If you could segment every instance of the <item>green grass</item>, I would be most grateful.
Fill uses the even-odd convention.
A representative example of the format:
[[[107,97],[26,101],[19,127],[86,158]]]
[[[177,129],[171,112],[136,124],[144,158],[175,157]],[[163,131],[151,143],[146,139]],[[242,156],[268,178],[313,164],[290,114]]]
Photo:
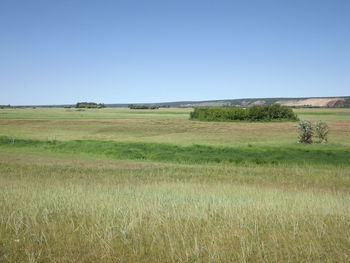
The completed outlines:
[[[350,109],[348,108],[313,108],[307,109],[294,109],[294,112],[296,112],[300,119],[319,120],[349,120],[350,118]]]
[[[133,143],[106,141],[46,141],[18,139],[11,139],[7,137],[0,137],[0,145],[9,149],[20,149],[38,152],[56,152],[74,155],[88,155],[113,159],[118,160],[144,160],[174,162],[185,163],[220,163],[249,164],[253,163],[260,164],[278,164],[282,163],[303,164],[338,165],[350,165],[350,149],[344,146],[328,144],[312,145],[296,145],[282,148],[278,147],[257,146],[251,147],[226,147],[197,145],[187,146],[179,146],[170,144],[150,143]]]

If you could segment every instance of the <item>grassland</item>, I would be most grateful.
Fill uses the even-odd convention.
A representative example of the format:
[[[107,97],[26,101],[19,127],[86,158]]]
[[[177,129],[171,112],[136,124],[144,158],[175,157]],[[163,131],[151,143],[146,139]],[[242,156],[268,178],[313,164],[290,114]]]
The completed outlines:
[[[349,164],[350,156],[350,151],[349,147],[331,144],[323,145],[313,145],[312,147],[305,145],[298,145],[286,147],[275,147],[259,146],[239,147],[207,146],[203,145],[181,146],[171,144],[149,143],[138,143],[106,141],[77,140],[75,141],[44,141],[25,139],[12,139],[8,137],[0,137],[0,145],[4,149],[15,151],[19,151],[49,153],[57,153],[68,154],[72,156],[87,156],[104,159],[125,160],[145,160],[193,164],[210,163],[238,164],[242,165],[257,164],[291,164],[345,165]]]
[[[251,123],[201,122],[188,120],[190,109],[134,110],[119,108],[95,109],[80,111],[73,109],[60,109],[56,108],[42,109],[0,109],[0,135],[16,138],[47,140],[105,140],[112,141],[169,143],[190,145],[195,144],[232,146],[252,144],[274,146],[289,145],[296,142],[296,122],[268,123]],[[316,121],[320,119],[327,121],[331,128],[330,141],[336,143],[350,145],[350,109],[304,109],[296,111],[300,118]]]
[[[350,109],[308,109],[296,110],[300,118],[326,120],[331,129],[329,144],[311,145],[296,144],[296,123],[207,123],[188,120],[189,109],[163,109],[151,111],[142,111],[123,109],[108,109],[80,111],[61,109],[38,109],[0,109],[0,208],[0,262],[350,262],[350,248],[350,113]]]

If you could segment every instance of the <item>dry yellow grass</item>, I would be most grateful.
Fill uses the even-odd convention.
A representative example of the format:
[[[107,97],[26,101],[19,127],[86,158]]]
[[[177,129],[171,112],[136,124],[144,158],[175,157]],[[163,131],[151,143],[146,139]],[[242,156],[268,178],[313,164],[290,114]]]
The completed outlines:
[[[49,139],[64,140],[81,139],[127,141],[162,142],[181,144],[206,144],[237,145],[251,143],[277,145],[297,142],[296,123],[290,122],[259,123],[225,122],[201,122],[188,120],[190,109],[162,109],[154,111],[132,110],[121,108],[94,110],[88,110],[81,112],[63,109],[41,109],[14,109],[0,110],[0,135],[21,138],[33,138],[43,140]],[[297,109],[296,113],[300,114],[300,118],[315,120],[321,119],[326,120],[330,127],[330,141],[343,144],[350,145],[350,109]]]
[[[33,138],[42,140],[51,139],[63,140],[82,139],[128,141],[163,142],[182,144],[211,144],[234,145],[251,143],[270,144],[293,143],[297,141],[296,122],[258,123],[222,122],[206,122],[192,121],[180,119],[156,120],[135,119],[129,120],[121,119],[119,120],[0,120],[0,134],[3,135],[18,138]],[[326,123],[328,123],[331,130],[330,137],[330,141],[350,145],[350,121],[331,120]]]
[[[319,170],[307,167],[253,167],[195,166],[153,163],[97,161],[52,156],[0,153],[0,260],[4,262],[345,262],[349,259],[350,199],[348,186],[344,188],[344,182],[349,183],[349,169],[338,168]]]

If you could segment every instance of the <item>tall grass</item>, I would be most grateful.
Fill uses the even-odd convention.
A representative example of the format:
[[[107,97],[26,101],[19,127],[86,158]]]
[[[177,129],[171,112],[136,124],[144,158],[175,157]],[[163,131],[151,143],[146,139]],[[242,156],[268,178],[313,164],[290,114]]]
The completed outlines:
[[[109,171],[99,167],[74,168],[77,164],[73,162],[66,166],[22,164],[13,161],[13,166],[9,162],[0,164],[0,244],[1,260],[5,262],[346,262],[349,258],[350,213],[349,208],[350,197],[347,191],[336,192],[314,190],[307,188],[290,189],[249,185],[201,180],[199,176],[191,182],[172,178],[173,172],[165,173],[163,180],[158,168],[146,169],[123,168],[124,172],[120,173],[118,169]],[[303,167],[299,176],[307,175],[308,169]],[[152,177],[158,173],[157,181]],[[191,179],[191,172],[186,176]]]

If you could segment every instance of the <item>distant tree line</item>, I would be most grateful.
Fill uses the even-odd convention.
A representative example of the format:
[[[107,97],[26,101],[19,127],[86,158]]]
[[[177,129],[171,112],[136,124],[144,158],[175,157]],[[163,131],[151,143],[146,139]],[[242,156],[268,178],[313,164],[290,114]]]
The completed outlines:
[[[132,104],[128,105],[128,108],[133,109],[155,109],[164,108],[168,108],[171,106],[167,105],[139,105]]]
[[[0,109],[11,108],[11,105],[0,105]]]
[[[78,102],[77,104],[76,102],[75,108],[105,108],[105,104],[101,103],[97,104],[99,103],[89,102]]]
[[[298,118],[291,108],[277,104],[273,104],[271,105],[255,105],[247,108],[227,106],[223,107],[201,107],[195,108],[193,112],[190,113],[190,119],[194,120],[207,121],[270,121],[277,120],[294,121],[298,120]]]

